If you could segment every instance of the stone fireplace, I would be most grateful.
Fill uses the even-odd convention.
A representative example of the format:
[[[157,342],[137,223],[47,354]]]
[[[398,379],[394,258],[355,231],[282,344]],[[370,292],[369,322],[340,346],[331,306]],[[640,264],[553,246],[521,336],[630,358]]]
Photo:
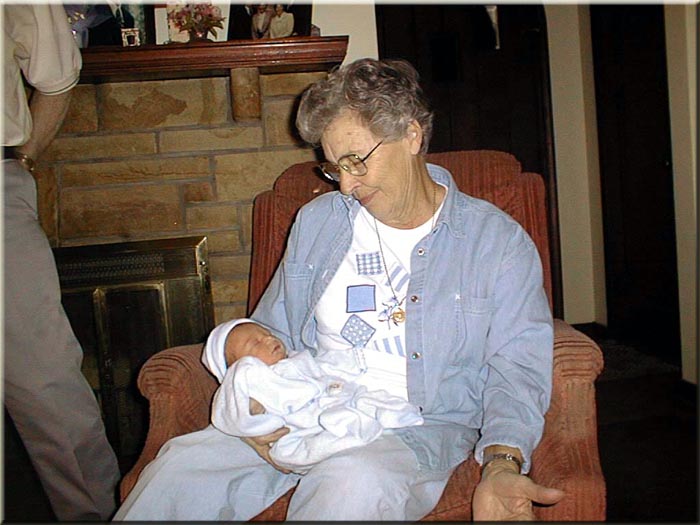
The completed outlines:
[[[272,41],[238,41],[209,44],[86,49],[83,55],[83,77],[76,89],[62,129],[38,167],[41,222],[53,246],[61,247],[203,235],[207,238],[215,322],[245,315],[251,247],[252,200],[260,192],[270,188],[278,175],[290,164],[315,159],[314,151],[302,144],[293,130],[293,116],[299,93],[312,82],[325,76],[329,68],[343,60],[348,37],[310,37]]]
[[[62,129],[37,166],[40,220],[55,250],[65,308],[84,351],[83,370],[99,399],[108,435],[125,473],[137,458],[147,430],[147,410],[135,386],[138,369],[149,356],[166,347],[203,341],[214,323],[246,315],[251,247],[252,200],[270,187],[287,166],[316,158],[313,150],[303,145],[294,130],[293,119],[300,92],[344,58],[348,37],[299,37],[264,41],[240,41],[131,48],[97,47],[83,51],[83,70]]]

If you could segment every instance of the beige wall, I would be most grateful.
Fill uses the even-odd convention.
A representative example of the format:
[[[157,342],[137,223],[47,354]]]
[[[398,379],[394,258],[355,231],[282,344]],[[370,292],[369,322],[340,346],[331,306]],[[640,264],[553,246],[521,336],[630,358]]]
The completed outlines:
[[[320,27],[322,36],[350,35],[345,63],[351,62],[357,59],[365,57],[377,58],[378,54],[374,3],[354,4],[335,4],[317,3],[313,5],[312,16],[312,23]]]
[[[564,304],[564,319],[570,323],[582,323],[595,322],[606,325],[607,321],[601,202],[591,42],[587,7],[573,5],[546,5],[545,9],[548,34],[558,199]]]
[[[697,105],[696,66],[697,62],[696,43],[697,38],[696,5],[667,5],[665,9],[667,60],[672,143],[678,270],[683,376],[687,380],[697,384],[698,322],[697,299],[698,288],[697,273],[697,207],[696,196],[697,180],[696,119]]]
[[[606,323],[603,245],[593,80],[588,7],[573,5],[546,5],[548,27],[559,201],[564,287],[565,319],[571,323],[592,322]],[[674,182],[683,378],[697,384],[697,283],[696,239],[697,235],[696,172],[696,59],[696,5],[665,6],[669,95],[673,148]]]

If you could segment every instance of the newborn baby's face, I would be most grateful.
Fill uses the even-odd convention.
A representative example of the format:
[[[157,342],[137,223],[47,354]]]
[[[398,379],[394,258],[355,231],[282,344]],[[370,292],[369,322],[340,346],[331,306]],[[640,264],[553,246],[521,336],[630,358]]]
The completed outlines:
[[[245,356],[252,356],[258,358],[268,365],[271,365],[286,357],[286,350],[282,342],[263,327],[254,323],[245,323],[235,327],[229,334],[226,343],[226,347],[227,365]]]

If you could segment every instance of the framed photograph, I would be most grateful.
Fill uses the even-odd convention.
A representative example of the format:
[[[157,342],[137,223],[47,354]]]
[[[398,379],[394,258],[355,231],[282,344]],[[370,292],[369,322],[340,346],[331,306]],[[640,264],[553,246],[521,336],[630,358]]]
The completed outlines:
[[[155,39],[155,44],[165,44],[179,42],[183,43],[189,41],[190,37],[189,33],[178,28],[172,19],[172,14],[185,6],[187,2],[180,1],[157,4],[153,5],[154,13]],[[210,4],[219,9],[220,15],[224,18],[222,22],[223,28],[215,28],[216,36],[211,32],[207,33],[207,38],[212,41],[226,41],[228,38],[230,14],[231,5],[227,2],[218,1],[213,1],[199,4],[203,5]]]
[[[286,5],[286,10],[294,16],[294,36],[311,36],[312,3],[305,3],[293,2]]]
[[[104,45],[132,46],[147,42],[151,39],[148,20],[147,6],[141,4],[108,2],[99,4],[86,5],[80,6],[83,12],[82,21],[87,30],[87,38],[85,38],[85,47]],[[70,13],[66,4],[66,10],[71,21]]]
[[[125,47],[139,46],[141,43],[140,37],[141,33],[139,29],[135,28],[130,28],[128,29],[121,29],[122,41],[122,46]]]
[[[237,40],[279,38],[284,38],[292,36],[309,36],[311,31],[311,22],[312,4],[308,3],[291,2],[282,4],[267,3],[255,4],[231,4],[228,40]]]

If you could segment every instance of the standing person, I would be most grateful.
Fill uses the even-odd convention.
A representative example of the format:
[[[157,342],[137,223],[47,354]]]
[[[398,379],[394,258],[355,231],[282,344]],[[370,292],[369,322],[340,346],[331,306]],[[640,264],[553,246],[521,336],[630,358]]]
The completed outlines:
[[[252,17],[254,10],[254,6],[251,4],[243,4],[231,3],[230,6],[228,31],[227,40],[246,40],[251,38]]]
[[[121,29],[130,28],[135,28],[135,20],[127,4],[118,3],[100,4],[99,3],[92,6],[92,14],[100,21],[98,25],[93,26],[89,28],[88,46],[107,45],[123,45]]]
[[[116,457],[107,440],[100,410],[90,386],[81,372],[83,353],[62,307],[58,276],[49,243],[38,221],[34,163],[58,132],[68,107],[72,89],[78,81],[82,62],[62,4],[2,5],[4,62],[3,138],[4,258],[4,403],[23,441],[57,518],[68,521],[109,519],[116,505],[115,490],[120,475]],[[35,89],[29,102],[26,97],[23,78]]]
[[[335,454],[313,466],[304,476],[279,471],[269,450],[288,431],[284,427],[245,442],[211,427],[167,441],[154,461],[147,466],[116,517],[133,520],[249,520],[296,485],[287,513],[287,520],[414,521],[426,516],[437,504],[454,469],[472,454],[483,467],[472,505],[475,520],[533,520],[532,502],[553,504],[565,497],[563,491],[538,485],[528,477],[532,454],[541,437],[551,393],[553,346],[552,316],[543,286],[541,261],[533,241],[515,220],[491,204],[461,193],[446,168],[425,163],[433,117],[424,99],[415,69],[406,61],[361,59],[334,71],[304,91],[297,115],[297,127],[308,144],[321,144],[327,161],[319,166],[326,177],[339,183],[339,191],[324,193],[301,208],[291,229],[285,255],[251,318],[267,327],[291,353],[308,351],[319,361],[343,363],[333,356],[356,356],[363,373],[356,380],[370,391],[385,389],[420,408],[423,425],[387,430],[369,444]]]
[[[251,26],[251,35],[253,39],[265,39],[270,38],[270,25],[272,14],[272,10],[265,4],[257,4],[255,12],[252,17]]]
[[[281,38],[291,36],[294,31],[294,14],[285,11],[285,7],[281,4],[276,4],[274,8],[275,9],[275,13],[270,22],[270,38]]]

